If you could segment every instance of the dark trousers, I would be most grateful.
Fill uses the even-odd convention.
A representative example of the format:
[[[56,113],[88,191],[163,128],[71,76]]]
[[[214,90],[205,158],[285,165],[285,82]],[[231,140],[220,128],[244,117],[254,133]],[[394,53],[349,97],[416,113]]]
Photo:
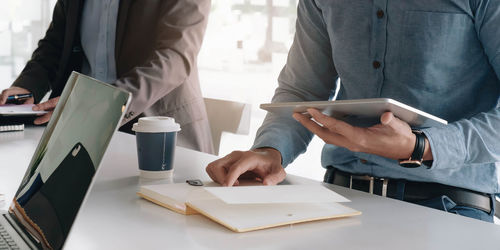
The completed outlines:
[[[405,195],[405,188],[408,181],[402,179],[398,180],[391,180],[390,182],[391,186],[388,187],[387,197],[393,198],[436,209],[464,216],[489,222],[493,222],[494,218],[496,212],[499,219],[500,203],[495,198],[495,194],[490,194],[490,204],[491,210],[490,212],[486,212],[480,209],[470,206],[458,205],[457,202],[444,193],[422,199],[409,199]],[[353,181],[349,179],[336,177],[337,170],[333,167],[329,166],[325,173],[324,182],[363,191],[368,192],[368,190],[366,182],[357,180]],[[423,186],[429,183],[422,183]],[[375,184],[375,189],[377,188],[377,184]],[[413,186],[416,182],[412,182]]]

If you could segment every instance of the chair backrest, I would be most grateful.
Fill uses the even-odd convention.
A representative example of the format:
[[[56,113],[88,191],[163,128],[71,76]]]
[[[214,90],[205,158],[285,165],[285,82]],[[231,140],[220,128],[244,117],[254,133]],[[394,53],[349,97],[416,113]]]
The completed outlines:
[[[221,137],[223,132],[228,132],[236,134],[249,135],[250,123],[251,105],[246,103],[242,103],[224,100],[204,98],[214,146],[215,154],[218,155],[220,146]]]

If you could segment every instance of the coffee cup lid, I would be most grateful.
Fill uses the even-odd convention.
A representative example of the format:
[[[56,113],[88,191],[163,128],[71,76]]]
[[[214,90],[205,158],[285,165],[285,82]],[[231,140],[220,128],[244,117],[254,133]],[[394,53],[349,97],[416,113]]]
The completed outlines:
[[[132,130],[136,132],[149,133],[175,132],[180,131],[181,129],[179,124],[175,122],[175,118],[160,116],[155,116],[153,117],[143,117],[139,119],[138,123],[134,123]]]

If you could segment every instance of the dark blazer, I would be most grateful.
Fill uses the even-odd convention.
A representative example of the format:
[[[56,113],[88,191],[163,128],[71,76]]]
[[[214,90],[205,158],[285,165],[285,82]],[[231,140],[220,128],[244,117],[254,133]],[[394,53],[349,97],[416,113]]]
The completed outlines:
[[[179,134],[179,145],[205,152],[212,153],[213,149],[206,111],[199,84],[197,64],[197,57],[206,27],[208,14],[210,9],[210,0],[120,0],[116,34],[115,53],[117,81],[113,84],[132,93],[133,98],[122,125],[132,120],[139,115],[144,116],[160,115],[174,117],[181,125],[182,130]],[[84,0],[58,0],[55,7],[52,21],[44,38],[39,41],[38,47],[34,52],[31,59],[13,85],[27,89],[33,93],[35,102],[39,102],[48,91],[52,89],[51,98],[60,95],[71,72],[80,71],[84,56],[81,45],[80,30]]]

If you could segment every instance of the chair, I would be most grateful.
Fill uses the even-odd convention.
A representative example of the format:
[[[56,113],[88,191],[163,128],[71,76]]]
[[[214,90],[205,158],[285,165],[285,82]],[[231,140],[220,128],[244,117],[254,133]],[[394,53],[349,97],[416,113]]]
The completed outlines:
[[[222,133],[227,132],[244,135],[249,135],[250,123],[251,105],[246,103],[242,103],[224,100],[204,98],[205,103],[214,146],[214,151],[217,156],[219,152]]]

